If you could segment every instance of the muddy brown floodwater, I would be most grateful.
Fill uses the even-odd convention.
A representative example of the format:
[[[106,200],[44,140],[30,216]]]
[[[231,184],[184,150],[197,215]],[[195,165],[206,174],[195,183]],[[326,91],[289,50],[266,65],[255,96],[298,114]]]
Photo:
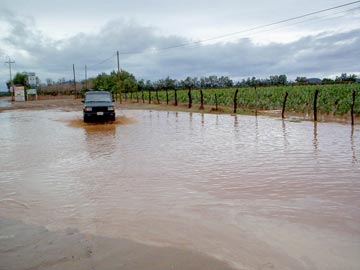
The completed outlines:
[[[250,269],[360,269],[360,126],[351,126],[333,123],[317,123],[275,119],[266,117],[217,115],[140,110],[119,110],[116,123],[84,124],[81,120],[81,112],[55,110],[24,110],[4,111],[0,113],[0,219],[0,269]]]

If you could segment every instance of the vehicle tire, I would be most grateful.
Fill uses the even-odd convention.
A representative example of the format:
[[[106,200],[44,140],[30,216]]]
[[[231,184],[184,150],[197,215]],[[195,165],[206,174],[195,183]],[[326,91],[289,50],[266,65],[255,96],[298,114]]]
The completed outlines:
[[[85,123],[89,122],[89,118],[88,117],[84,115],[83,118],[83,120]]]
[[[115,114],[114,116],[110,116],[109,120],[111,121],[115,121],[115,117],[116,119]]]

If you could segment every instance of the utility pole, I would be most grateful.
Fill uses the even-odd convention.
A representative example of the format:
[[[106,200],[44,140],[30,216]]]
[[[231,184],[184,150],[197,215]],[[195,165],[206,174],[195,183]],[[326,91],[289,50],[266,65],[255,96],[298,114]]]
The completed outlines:
[[[87,91],[88,90],[87,79],[87,67],[85,64],[85,90]]]
[[[74,82],[75,96],[75,100],[77,97],[77,91],[76,84],[75,71],[75,67],[73,63],[73,70]]]
[[[119,57],[119,51],[117,51],[117,62],[118,70],[117,77],[118,87],[120,94],[120,105],[122,102],[121,91],[120,82],[121,84],[120,77],[120,72]]]
[[[11,68],[11,64],[14,64],[15,62],[16,61],[11,61],[10,57],[9,56],[9,60],[5,62],[5,63],[9,65],[10,79],[10,90],[12,98],[12,101],[14,101],[14,88],[12,78]]]

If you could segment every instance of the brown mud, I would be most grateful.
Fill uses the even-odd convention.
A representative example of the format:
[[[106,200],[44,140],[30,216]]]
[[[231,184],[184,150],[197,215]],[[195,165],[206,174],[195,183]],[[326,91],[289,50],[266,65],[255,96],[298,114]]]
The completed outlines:
[[[118,116],[117,116],[115,121],[100,121],[86,122],[86,123],[80,118],[76,118],[65,120],[62,121],[66,123],[70,126],[77,128],[83,128],[91,130],[101,130],[105,131],[108,129],[113,129],[115,126],[120,125],[126,125],[135,124],[137,121],[135,119],[122,115]]]

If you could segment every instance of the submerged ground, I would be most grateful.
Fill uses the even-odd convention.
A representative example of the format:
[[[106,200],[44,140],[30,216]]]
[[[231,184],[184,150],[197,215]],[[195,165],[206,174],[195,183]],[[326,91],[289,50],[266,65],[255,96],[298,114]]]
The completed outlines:
[[[292,118],[284,120],[262,116],[202,114],[187,112],[119,109],[116,123],[82,123],[81,102],[72,99],[18,104],[2,101],[0,116],[1,173],[0,178],[0,269],[251,269],[358,269],[360,248],[360,204],[359,127],[335,123],[315,123]]]

